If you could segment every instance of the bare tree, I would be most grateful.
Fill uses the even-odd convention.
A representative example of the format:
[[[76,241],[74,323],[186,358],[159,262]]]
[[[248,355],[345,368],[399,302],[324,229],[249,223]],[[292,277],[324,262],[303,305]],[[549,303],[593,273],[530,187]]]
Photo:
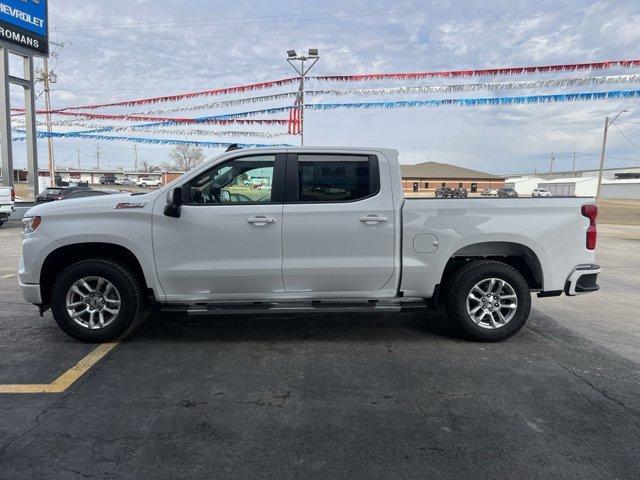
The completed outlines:
[[[187,145],[177,145],[170,151],[170,157],[173,162],[172,168],[181,171],[188,171],[201,163],[204,159],[204,154],[201,148]]]

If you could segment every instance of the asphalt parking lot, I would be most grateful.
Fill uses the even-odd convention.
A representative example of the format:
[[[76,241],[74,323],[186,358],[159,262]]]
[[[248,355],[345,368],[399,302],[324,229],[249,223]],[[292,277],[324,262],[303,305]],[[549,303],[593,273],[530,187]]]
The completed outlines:
[[[640,477],[640,277],[640,232],[637,227],[601,228],[598,261],[603,267],[600,293],[578,298],[535,299],[528,326],[509,341],[497,344],[472,343],[455,338],[441,314],[272,316],[192,318],[169,316],[155,318],[100,358],[90,357],[96,346],[71,341],[57,328],[49,312],[41,320],[35,307],[22,302],[14,275],[19,253],[18,223],[10,222],[0,230],[0,385],[50,385],[62,376],[70,380],[56,393],[0,393],[0,479],[146,478],[321,479],[538,478],[623,479]]]

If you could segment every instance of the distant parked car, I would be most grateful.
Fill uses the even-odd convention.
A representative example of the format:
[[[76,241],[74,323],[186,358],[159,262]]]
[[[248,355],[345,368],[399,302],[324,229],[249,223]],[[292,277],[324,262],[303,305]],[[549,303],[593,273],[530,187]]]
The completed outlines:
[[[486,188],[481,191],[481,195],[486,196],[497,196],[498,194],[498,189],[494,188]]]
[[[121,193],[116,190],[97,190],[80,187],[49,187],[36,197],[35,204],[43,203],[60,200],[67,200],[71,199],[107,195]]]
[[[551,192],[543,188],[537,188],[532,191],[532,197],[550,197],[552,196]]]
[[[500,188],[498,191],[498,197],[518,197],[518,194],[516,190],[512,188]]]
[[[142,187],[151,186],[155,186],[159,187],[163,185],[162,181],[156,178],[144,177],[137,179],[137,185]]]
[[[48,187],[41,193],[35,198],[35,204],[44,203],[59,200],[63,198],[73,192],[83,190],[87,190],[87,187],[70,187],[66,186],[64,187]]]
[[[435,197],[438,198],[451,198],[454,196],[453,191],[450,187],[439,187],[435,192]]]
[[[112,184],[116,184],[116,177],[112,175],[104,175],[99,178],[99,183],[103,185],[109,184],[114,185]]]
[[[468,196],[468,192],[466,188],[458,187],[453,190],[453,197],[456,198],[467,198]]]
[[[14,188],[9,187],[0,186],[0,226],[2,226],[8,219],[10,215],[14,210],[14,206],[16,198]]]
[[[134,186],[137,184],[133,180],[128,178],[125,178],[120,180],[120,185],[127,186]]]
[[[82,189],[78,190],[72,192],[67,195],[63,196],[60,200],[65,200],[88,197],[99,196],[114,194],[121,193],[116,190],[102,190],[86,189]]]

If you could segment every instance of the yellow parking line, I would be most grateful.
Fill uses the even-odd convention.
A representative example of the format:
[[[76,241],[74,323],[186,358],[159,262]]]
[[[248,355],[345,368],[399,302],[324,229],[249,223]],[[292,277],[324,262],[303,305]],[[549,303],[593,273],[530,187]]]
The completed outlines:
[[[5,279],[10,278],[16,276],[16,273],[12,273],[8,274],[0,275],[0,279]]]
[[[115,342],[103,343],[98,346],[75,365],[61,375],[50,384],[0,384],[0,393],[62,393],[85,373],[102,358],[120,343],[120,340]]]

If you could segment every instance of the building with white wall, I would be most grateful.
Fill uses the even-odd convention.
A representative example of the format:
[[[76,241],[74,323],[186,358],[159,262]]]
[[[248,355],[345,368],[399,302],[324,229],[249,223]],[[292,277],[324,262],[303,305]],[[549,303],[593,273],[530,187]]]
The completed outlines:
[[[601,197],[607,199],[640,199],[640,179],[623,179],[621,180],[603,180],[601,187]]]
[[[538,187],[546,189],[550,192],[552,196],[565,197],[595,197],[597,193],[597,185],[598,181],[597,177],[574,177],[572,178],[560,178],[553,180],[547,180],[539,183]]]
[[[512,188],[521,196],[526,196],[531,195],[532,191],[537,188],[540,182],[544,182],[547,180],[537,177],[519,177],[515,178],[507,178],[505,181],[505,188]]]

